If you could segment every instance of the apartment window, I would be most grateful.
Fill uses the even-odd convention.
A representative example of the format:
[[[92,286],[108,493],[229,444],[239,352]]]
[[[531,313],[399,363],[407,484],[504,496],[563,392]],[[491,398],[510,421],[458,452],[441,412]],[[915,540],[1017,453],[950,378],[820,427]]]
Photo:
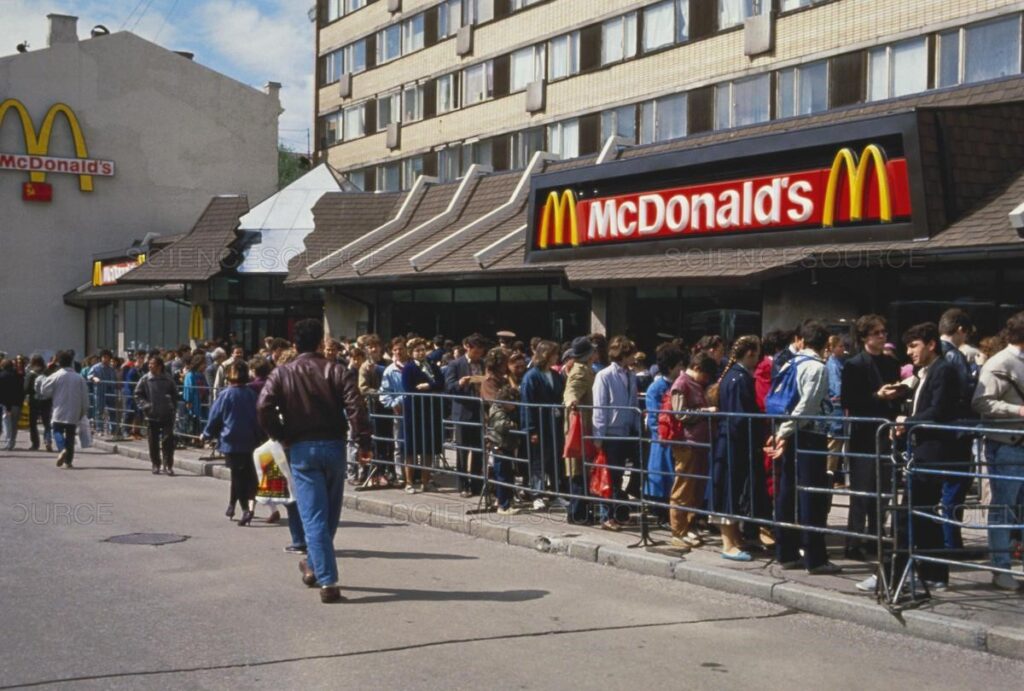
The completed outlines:
[[[490,99],[493,95],[493,65],[492,60],[469,67],[463,71],[463,84],[462,105],[469,106]]]
[[[407,123],[411,122],[415,122],[423,119],[423,85],[412,85],[406,87],[403,91],[402,97],[403,111],[403,121]]]
[[[551,153],[559,155],[563,159],[575,158],[579,156],[579,119],[572,119],[552,124],[547,127],[548,149]]]
[[[616,136],[621,137],[633,143],[637,142],[636,125],[636,106],[630,105],[607,111],[601,112],[601,141],[606,142],[609,137]]]
[[[525,168],[534,154],[539,151],[544,150],[544,129],[539,127],[512,134],[510,142],[510,149],[512,157],[511,169]]]
[[[605,21],[602,25],[601,64],[605,65],[620,61],[635,56],[637,51],[637,16],[634,12],[629,14]]]
[[[543,0],[510,0],[510,11],[517,11],[542,1]]]
[[[402,30],[402,55],[414,52],[423,48],[425,39],[425,15],[422,13],[410,19],[405,21],[401,24]]]
[[[778,76],[778,117],[783,118],[820,112],[828,109],[828,64],[826,60],[779,71]]]
[[[676,94],[649,101],[641,104],[641,140],[643,144],[680,138],[686,135],[687,115],[687,103],[686,94]]]
[[[718,0],[719,18],[718,26],[720,30],[743,24],[746,18],[760,14],[770,9],[770,0]]]
[[[463,25],[471,25],[483,23],[491,20],[494,16],[494,4],[493,0],[463,0]]]
[[[438,6],[438,38],[442,39],[450,36],[454,36],[462,25],[462,0],[446,0]]]
[[[323,125],[324,142],[325,146],[331,146],[341,141],[342,137],[341,111],[323,117],[322,121]]]
[[[376,172],[376,188],[378,191],[389,192],[399,191],[401,187],[401,168],[399,162],[378,165]]]
[[[332,22],[343,16],[344,12],[344,0],[327,0],[326,5],[326,19],[328,23]]]
[[[686,41],[688,36],[688,28],[689,0],[669,0],[648,7],[643,10],[643,48],[645,52],[655,50],[662,47]]]
[[[344,71],[354,75],[363,72],[367,69],[367,40],[363,39],[345,47]]]
[[[454,146],[445,148],[438,152],[438,176],[441,182],[448,182],[458,178],[461,161],[461,152],[460,148]]]
[[[966,27],[964,42],[964,81],[969,83],[1021,73],[1021,39],[1020,16],[1015,15],[1009,18]]]
[[[366,175],[365,170],[359,170],[357,171],[350,171],[345,174],[349,182],[360,190],[365,192],[366,186]]]
[[[510,82],[510,93],[525,90],[529,83],[543,79],[544,73],[544,45],[535,45],[511,53]]]
[[[458,98],[456,88],[455,74],[448,74],[437,78],[436,83],[436,101],[438,114],[449,112],[458,108]]]
[[[770,119],[770,74],[764,74],[753,77],[715,85],[715,129],[725,129],[764,122]]]
[[[378,32],[377,37],[376,56],[378,65],[395,59],[401,56],[402,40],[402,26],[399,24],[395,24]]]
[[[809,6],[815,2],[815,0],[781,0],[780,8],[782,12],[793,10]]]
[[[493,149],[491,141],[478,141],[475,142],[463,144],[461,151],[461,160],[460,175],[465,174],[471,165],[476,164],[487,166],[492,166],[493,154]]]
[[[405,159],[401,162],[402,189],[408,189],[412,187],[418,176],[422,175],[423,171],[423,158],[420,156],[416,156]]]
[[[369,0],[345,0],[346,4],[346,13],[353,12],[366,6],[368,1]]]
[[[378,97],[377,110],[377,131],[382,131],[386,129],[388,125],[396,123],[401,121],[401,97],[400,92],[396,91],[383,95]]]
[[[344,72],[344,55],[345,49],[340,49],[324,56],[325,67],[324,72],[325,84],[333,83],[338,81]]]
[[[550,81],[574,75],[579,72],[580,54],[580,33],[576,31],[553,39],[548,43],[549,57],[548,77]]]
[[[361,104],[343,110],[343,125],[344,129],[343,136],[346,141],[364,136],[365,132],[365,104]]]
[[[924,91],[928,88],[928,62],[927,41],[926,37],[922,37],[874,49],[869,52],[868,88],[868,100],[878,100],[897,97]]]

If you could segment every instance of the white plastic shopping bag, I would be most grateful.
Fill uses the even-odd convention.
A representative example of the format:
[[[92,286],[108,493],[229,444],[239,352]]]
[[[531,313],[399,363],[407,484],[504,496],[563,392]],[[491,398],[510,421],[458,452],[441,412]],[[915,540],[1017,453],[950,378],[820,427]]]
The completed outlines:
[[[83,417],[80,421],[77,428],[79,439],[79,447],[84,449],[92,447],[92,437],[90,425],[88,417]]]
[[[256,499],[257,503],[274,506],[292,502],[292,480],[286,452],[280,442],[269,440],[253,451],[253,460],[258,480]]]

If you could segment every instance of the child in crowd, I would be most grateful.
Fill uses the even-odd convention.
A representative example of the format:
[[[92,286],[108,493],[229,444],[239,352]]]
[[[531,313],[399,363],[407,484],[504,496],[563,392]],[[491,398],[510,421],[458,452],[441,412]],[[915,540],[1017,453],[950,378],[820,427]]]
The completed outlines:
[[[511,504],[514,493],[514,465],[519,443],[516,403],[519,399],[518,390],[510,385],[505,385],[499,390],[496,398],[491,404],[488,416],[486,438],[496,481],[496,493],[498,506],[497,513],[501,515],[514,515],[518,512]]]

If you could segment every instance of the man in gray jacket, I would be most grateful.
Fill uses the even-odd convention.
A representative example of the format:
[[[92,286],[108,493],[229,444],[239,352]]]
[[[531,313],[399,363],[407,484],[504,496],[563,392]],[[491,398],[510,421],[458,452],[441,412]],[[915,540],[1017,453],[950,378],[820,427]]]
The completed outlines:
[[[138,408],[147,419],[149,452],[153,474],[159,474],[161,466],[161,450],[163,458],[163,466],[167,475],[174,476],[173,464],[175,443],[174,434],[174,423],[177,404],[179,397],[175,381],[166,371],[162,357],[154,356],[148,361],[149,372],[142,377],[136,385],[134,396]]]
[[[74,450],[78,423],[87,415],[89,407],[89,392],[85,379],[72,368],[73,356],[72,351],[61,351],[57,356],[57,362],[60,369],[44,379],[39,388],[40,397],[52,399],[52,430],[59,449],[63,445],[56,462],[57,467],[73,468]]]
[[[988,514],[989,525],[1024,524],[1021,508],[1024,504],[1024,312],[1018,312],[1007,320],[1006,330],[1008,346],[988,360],[981,371],[972,402],[973,409],[982,416],[988,426],[1006,428],[1006,433],[988,435],[986,442],[986,457],[991,478],[991,507]],[[1010,569],[1010,530],[1005,528],[989,528],[989,541],[993,567],[1006,570]],[[1016,590],[1021,587],[1021,583],[1008,573],[998,572],[993,574],[993,584],[998,588]]]

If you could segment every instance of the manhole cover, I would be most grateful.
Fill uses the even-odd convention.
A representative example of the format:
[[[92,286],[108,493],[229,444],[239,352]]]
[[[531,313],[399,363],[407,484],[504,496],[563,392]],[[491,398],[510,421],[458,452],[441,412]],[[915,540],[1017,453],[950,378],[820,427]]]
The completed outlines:
[[[163,533],[134,533],[124,535],[114,536],[104,541],[108,542],[122,544],[159,546],[183,542],[190,538],[189,536]]]

